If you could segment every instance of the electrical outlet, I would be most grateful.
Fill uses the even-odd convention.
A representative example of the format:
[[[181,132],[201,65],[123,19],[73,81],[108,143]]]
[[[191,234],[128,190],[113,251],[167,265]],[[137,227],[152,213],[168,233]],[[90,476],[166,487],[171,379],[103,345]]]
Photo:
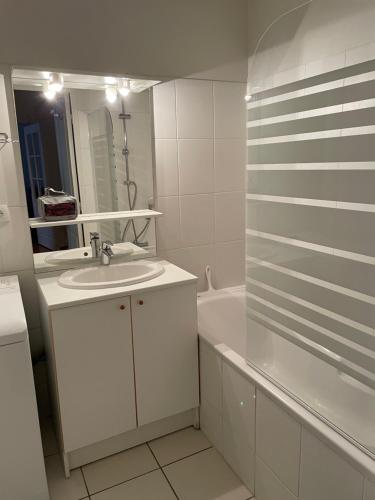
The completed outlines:
[[[0,205],[0,223],[7,222],[9,222],[10,218],[8,206],[6,205]]]

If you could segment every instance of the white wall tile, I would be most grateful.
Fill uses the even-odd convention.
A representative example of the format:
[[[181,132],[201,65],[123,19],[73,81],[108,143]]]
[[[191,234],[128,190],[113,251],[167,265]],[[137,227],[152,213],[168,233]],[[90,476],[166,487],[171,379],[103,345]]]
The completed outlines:
[[[345,65],[345,59],[346,55],[344,51],[339,53],[329,56],[319,60],[313,61],[307,64],[306,63],[305,78],[306,78],[343,68]]]
[[[199,347],[200,357],[201,392],[201,397],[207,401],[220,413],[222,412],[222,358],[210,347],[203,341],[200,341]]]
[[[191,246],[208,244],[213,242],[214,238],[214,199],[213,195],[206,194],[202,195],[180,196],[181,223],[181,228],[182,246],[187,247]]]
[[[246,85],[241,83],[218,82],[214,82],[214,105],[215,127],[214,133],[216,138],[246,138],[246,103],[244,99],[246,92]]]
[[[244,282],[244,258],[243,243],[245,231],[244,199],[240,200],[240,194],[245,192],[246,143],[244,94],[245,84],[215,82],[217,106],[220,116],[216,118],[217,128],[224,127],[229,138],[214,139],[214,82],[188,79],[162,84],[154,89],[156,178],[157,192],[160,201],[159,209],[168,214],[158,221],[158,239],[159,255],[198,275],[198,290],[206,290],[205,267],[209,263],[212,267],[215,286],[229,286]],[[215,240],[215,193],[223,193],[217,204],[217,240]],[[176,200],[164,198],[179,197],[179,207]],[[179,140],[175,140],[177,126]],[[225,124],[221,125],[221,120],[225,120]]]
[[[11,206],[22,206],[26,205],[26,199],[25,195],[21,156],[18,144],[9,144],[1,151],[2,161],[2,167],[3,171],[2,176],[4,178],[7,204]]]
[[[204,399],[202,399],[200,409],[200,423],[201,429],[206,436],[216,449],[222,453],[223,453],[223,447],[222,424],[222,417],[218,410],[207,401]]]
[[[26,200],[24,186],[20,148],[18,144],[9,144],[3,148],[0,154],[1,158],[1,165],[2,173],[0,178],[4,183],[5,187],[4,192],[0,187],[0,197],[11,206],[22,206],[26,205]],[[14,114],[15,110],[13,104],[8,107],[6,96],[4,76],[0,74],[0,131],[7,133],[10,137],[17,138],[11,131],[11,124],[9,119],[10,113]]]
[[[374,500],[375,498],[375,484],[367,480],[365,480],[364,489],[364,496],[363,500]]]
[[[207,283],[205,275],[205,269],[208,264],[214,269],[214,263],[213,259],[214,253],[214,249],[213,245],[205,245],[203,246],[187,247],[169,251],[163,251],[159,254],[164,258],[177,265],[198,277],[198,286],[197,284],[198,291],[203,291],[207,289]]]
[[[215,243],[215,273],[214,280],[216,288],[223,288],[243,284],[245,280],[245,243],[244,239],[239,241],[221,243]]]
[[[254,491],[254,460],[255,438],[255,387],[245,378],[224,361],[223,366],[223,452],[226,459],[250,490]]]
[[[297,497],[292,494],[281,482],[273,472],[256,456],[255,485],[256,483],[255,493],[257,500],[297,500]],[[321,500],[317,498],[314,500]]]
[[[296,421],[278,405],[264,395],[261,391],[257,391],[256,418],[256,450],[257,454],[293,494],[298,495],[299,466],[300,454],[301,425]]]
[[[178,185],[177,141],[174,139],[155,139],[155,155],[156,173],[157,195],[159,196],[176,196],[179,194]]]
[[[33,254],[31,242],[27,211],[26,207],[9,207],[9,212],[10,218],[9,222],[0,223],[0,252],[2,256],[4,272],[24,270],[33,268]]]
[[[225,459],[234,471],[240,478],[250,491],[254,492],[255,484],[255,454],[254,450],[249,443],[248,434],[244,434],[240,432],[236,432],[226,419],[222,419],[223,450],[222,452]]]
[[[178,138],[213,138],[213,99],[212,82],[200,80],[176,80],[176,96],[177,128]]]
[[[303,64],[291,68],[286,70],[276,72],[273,76],[273,86],[275,87],[288,84],[296,81],[301,80],[305,77],[305,65]]]
[[[155,138],[176,138],[176,105],[175,82],[171,81],[157,85],[153,89],[154,117],[154,126]]]
[[[245,194],[242,192],[233,192],[229,193],[221,193],[215,194],[215,242],[221,242],[244,239],[245,216]]]
[[[241,191],[245,191],[246,145],[246,141],[243,139],[216,139],[214,142],[214,162],[215,184],[215,192]]]
[[[180,195],[190,194],[209,193],[213,192],[214,188],[214,165],[213,140],[209,139],[180,139],[178,142],[178,159],[179,181],[179,191]]]
[[[157,209],[164,214],[156,220],[157,235],[157,242],[159,249],[173,249],[181,247],[180,220],[180,214],[179,199],[178,195],[173,197],[164,197],[158,198]]]
[[[236,370],[224,361],[222,371],[223,375],[223,418],[231,427],[233,432],[237,432],[241,434],[244,439],[249,439],[249,444],[255,449],[255,388],[253,384]]]
[[[350,466],[344,459],[323,443],[307,430],[303,428],[302,435],[300,481],[300,500],[331,500],[335,499],[346,500],[362,500],[363,484],[363,478],[360,473]]]
[[[367,44],[362,45],[346,50],[346,66],[348,66],[361,63],[375,58],[375,41]]]

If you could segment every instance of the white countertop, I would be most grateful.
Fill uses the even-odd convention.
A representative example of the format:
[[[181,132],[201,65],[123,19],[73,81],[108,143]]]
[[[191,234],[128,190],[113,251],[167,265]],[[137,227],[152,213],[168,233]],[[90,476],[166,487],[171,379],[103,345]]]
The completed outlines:
[[[27,325],[17,276],[5,276],[0,278],[0,346],[4,346],[10,344],[23,341],[27,338]]]
[[[108,288],[82,290],[84,289],[70,289],[62,287],[58,283],[58,278],[61,273],[56,274],[45,277],[41,274],[37,279],[38,286],[41,293],[49,310],[61,308],[89,302],[93,302],[102,300],[106,298],[112,298],[124,296],[145,291],[150,291],[159,288],[163,288],[186,283],[196,283],[198,278],[190,273],[164,260],[158,259],[149,259],[155,262],[159,262],[164,268],[164,273],[157,277],[148,281],[127,286]]]

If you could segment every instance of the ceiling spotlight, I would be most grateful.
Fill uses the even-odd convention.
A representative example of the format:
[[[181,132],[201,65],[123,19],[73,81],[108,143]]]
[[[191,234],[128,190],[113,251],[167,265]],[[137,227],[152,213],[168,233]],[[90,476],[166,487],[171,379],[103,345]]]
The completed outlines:
[[[105,91],[107,101],[110,103],[114,103],[116,101],[117,97],[117,91],[115,87],[107,87]]]
[[[126,79],[120,79],[118,83],[118,90],[121,95],[121,96],[126,97],[130,92],[130,81]]]
[[[252,95],[248,94],[244,96],[244,98],[246,102],[248,102],[252,99]]]
[[[44,95],[48,100],[52,100],[54,99],[56,95],[56,91],[52,90],[49,86],[48,82],[46,82],[43,86],[43,91]]]
[[[62,90],[63,86],[63,75],[60,73],[51,73],[49,78],[48,87],[50,91],[59,92]]]

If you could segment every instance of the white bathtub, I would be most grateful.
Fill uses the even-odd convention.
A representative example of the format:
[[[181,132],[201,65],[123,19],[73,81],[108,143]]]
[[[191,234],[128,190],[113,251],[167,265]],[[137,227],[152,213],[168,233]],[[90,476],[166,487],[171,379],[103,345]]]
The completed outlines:
[[[245,299],[245,287],[241,286],[203,293],[198,296],[198,329],[201,340],[221,357],[223,363],[229,363],[257,388],[277,401],[307,427],[319,433],[321,439],[328,442],[368,477],[375,481],[375,462],[368,454],[375,444],[375,428],[373,423],[375,416],[375,393],[345,375],[340,374],[330,366],[301,349],[298,353],[295,346],[269,331],[269,335],[250,321],[249,328],[255,329],[249,339],[249,345],[253,352],[246,353],[246,333],[247,329]],[[346,432],[341,433],[331,424],[331,419]],[[358,420],[358,407],[363,409]],[[359,446],[360,442],[366,444],[366,448]],[[292,389],[293,393],[289,392],[285,388]],[[250,365],[248,360],[255,362]]]
[[[202,335],[216,343],[221,343],[226,345],[245,358],[246,356],[246,325],[245,302],[245,288],[241,286],[203,293],[198,296],[198,332]]]

